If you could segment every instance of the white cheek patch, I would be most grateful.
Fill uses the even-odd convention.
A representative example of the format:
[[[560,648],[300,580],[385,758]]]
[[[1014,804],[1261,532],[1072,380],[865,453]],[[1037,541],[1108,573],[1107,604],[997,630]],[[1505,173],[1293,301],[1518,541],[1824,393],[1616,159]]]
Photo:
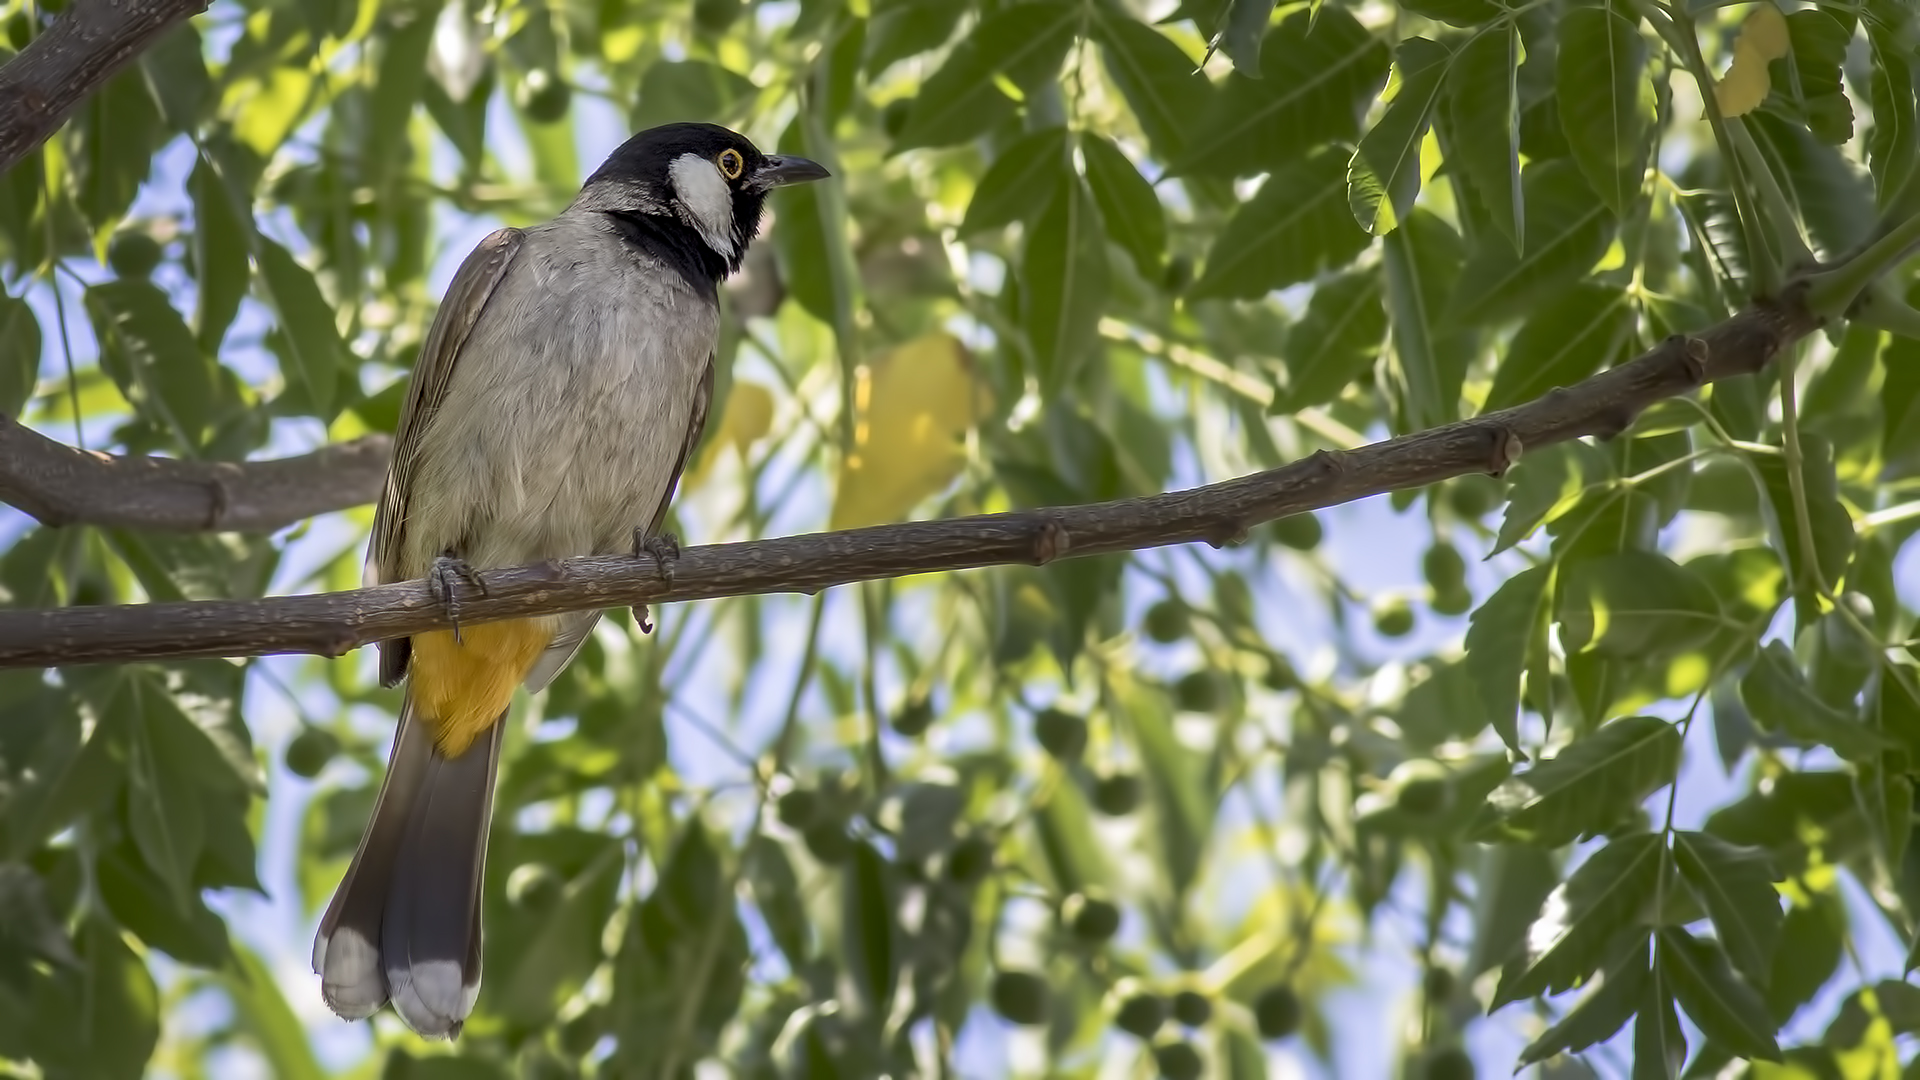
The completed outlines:
[[[700,156],[691,153],[681,155],[672,162],[669,171],[675,194],[676,207],[683,218],[702,235],[709,247],[730,259],[735,253],[732,191],[715,164]]]

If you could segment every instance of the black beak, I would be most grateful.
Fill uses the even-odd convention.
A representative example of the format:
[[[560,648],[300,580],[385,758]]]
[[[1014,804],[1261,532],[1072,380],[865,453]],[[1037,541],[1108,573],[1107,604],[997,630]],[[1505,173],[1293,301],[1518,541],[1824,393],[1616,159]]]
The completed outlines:
[[[763,191],[778,187],[815,181],[829,177],[831,173],[818,163],[806,158],[789,155],[768,155],[761,166],[755,173],[751,182],[752,186]]]

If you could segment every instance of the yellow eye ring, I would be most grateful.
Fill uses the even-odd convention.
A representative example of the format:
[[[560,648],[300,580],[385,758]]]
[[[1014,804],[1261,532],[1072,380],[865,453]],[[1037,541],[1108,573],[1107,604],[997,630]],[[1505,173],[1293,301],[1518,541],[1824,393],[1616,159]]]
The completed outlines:
[[[715,160],[718,168],[727,180],[735,180],[739,178],[744,170],[744,160],[741,154],[736,150],[729,148],[721,152]]]

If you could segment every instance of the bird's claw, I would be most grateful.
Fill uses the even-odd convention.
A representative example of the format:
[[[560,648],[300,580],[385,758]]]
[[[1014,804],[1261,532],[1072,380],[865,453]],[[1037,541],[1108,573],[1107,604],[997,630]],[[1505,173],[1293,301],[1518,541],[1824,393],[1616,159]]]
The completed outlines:
[[[635,529],[634,553],[636,557],[643,554],[651,556],[655,560],[658,573],[663,581],[670,585],[674,578],[673,564],[678,560],[681,550],[677,537],[670,533],[648,535],[643,529]]]
[[[430,592],[447,613],[456,643],[464,643],[459,618],[460,602],[455,585],[455,579],[464,580],[478,590],[483,597],[491,596],[490,591],[481,574],[463,559],[450,554],[445,554],[435,559],[426,578]]]

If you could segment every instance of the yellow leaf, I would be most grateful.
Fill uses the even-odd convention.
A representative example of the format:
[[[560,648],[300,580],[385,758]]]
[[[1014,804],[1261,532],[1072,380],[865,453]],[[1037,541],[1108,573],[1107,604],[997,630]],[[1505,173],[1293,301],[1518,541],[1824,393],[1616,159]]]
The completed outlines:
[[[1741,116],[1756,109],[1767,97],[1770,87],[1769,65],[1771,61],[1785,57],[1789,50],[1789,30],[1784,16],[1770,1],[1757,6],[1744,22],[1735,43],[1732,62],[1726,74],[1715,85],[1715,95],[1722,115],[1729,117]]]
[[[840,467],[830,528],[841,529],[900,520],[920,501],[940,491],[957,476],[965,461],[960,439],[990,407],[990,391],[974,377],[971,358],[958,340],[945,333],[932,333],[897,347],[858,373],[855,390],[855,430],[853,444]]]
[[[687,487],[695,487],[710,468],[720,449],[725,446],[732,446],[744,461],[751,445],[766,435],[771,426],[774,404],[772,393],[764,386],[750,381],[736,381],[729,392],[723,413],[713,436],[705,445],[687,478]]]

